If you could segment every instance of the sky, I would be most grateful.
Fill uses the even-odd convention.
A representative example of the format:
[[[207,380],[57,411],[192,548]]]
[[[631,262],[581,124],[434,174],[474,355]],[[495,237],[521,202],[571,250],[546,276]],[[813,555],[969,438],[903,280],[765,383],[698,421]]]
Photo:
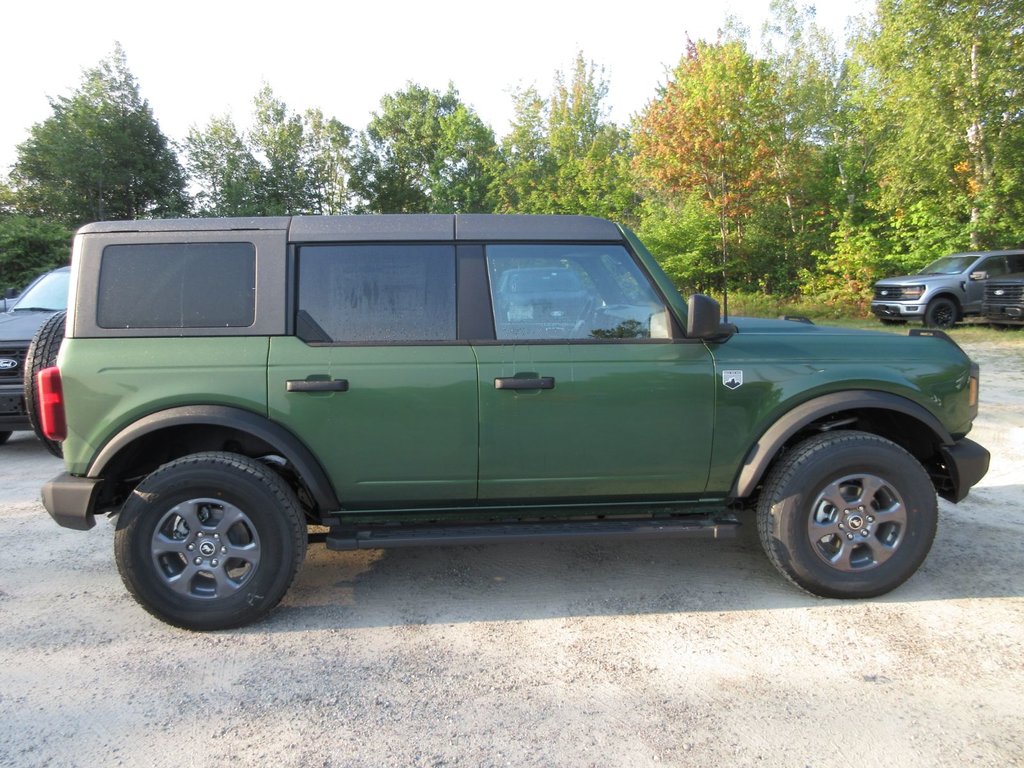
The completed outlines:
[[[12,0],[0,15],[4,32],[0,37],[0,173],[5,175],[32,126],[52,115],[48,99],[71,94],[80,85],[83,72],[111,54],[116,40],[124,47],[128,63],[165,136],[182,142],[191,127],[203,128],[212,117],[230,114],[241,130],[250,124],[252,99],[265,82],[293,112],[316,107],[358,130],[364,127],[384,95],[401,89],[410,81],[442,91],[453,81],[461,96],[501,137],[512,116],[512,91],[533,85],[544,95],[550,92],[556,70],[569,72],[577,51],[602,68],[609,85],[609,118],[622,125],[645,107],[683,54],[687,38],[715,40],[729,14],[750,29],[755,42],[768,15],[770,0],[628,0],[622,1],[507,0],[503,2],[443,0],[357,2],[312,0],[279,1],[177,0],[171,4],[113,0]],[[842,45],[849,17],[865,11],[866,0],[818,0],[817,19]]]

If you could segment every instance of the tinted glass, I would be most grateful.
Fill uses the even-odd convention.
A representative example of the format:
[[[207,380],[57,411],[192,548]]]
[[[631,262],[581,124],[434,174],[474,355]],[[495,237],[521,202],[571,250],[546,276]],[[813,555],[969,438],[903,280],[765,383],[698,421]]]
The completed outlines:
[[[299,251],[299,284],[297,334],[306,341],[337,342],[398,342],[454,340],[456,336],[455,281],[455,250],[451,245],[304,245]]]
[[[101,328],[195,328],[246,327],[253,325],[255,314],[256,253],[252,243],[174,243],[146,245],[112,245],[104,249],[100,270],[97,322]]]
[[[487,258],[497,339],[511,340],[528,339],[633,339],[666,338],[670,336],[668,318],[665,308],[625,248],[617,245],[558,245],[493,245],[487,247]]]

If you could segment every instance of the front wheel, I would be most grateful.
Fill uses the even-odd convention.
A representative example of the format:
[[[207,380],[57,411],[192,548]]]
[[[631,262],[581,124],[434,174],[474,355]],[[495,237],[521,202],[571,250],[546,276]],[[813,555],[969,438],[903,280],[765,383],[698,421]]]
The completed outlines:
[[[820,596],[839,598],[867,598],[887,593],[907,580],[923,562],[933,542],[937,525],[937,500],[930,478],[920,463],[904,449],[886,439],[867,433],[849,431],[820,434],[797,445],[772,468],[765,482],[757,509],[758,527],[762,545],[775,567],[795,585]]]
[[[925,312],[923,323],[925,327],[939,329],[950,328],[954,326],[958,318],[958,309],[956,304],[953,300],[939,297],[932,300],[928,305]]]
[[[133,597],[151,614],[173,625],[192,630],[214,630],[246,625],[264,616],[281,600],[296,574],[307,547],[307,534],[303,512],[291,487],[268,467],[247,457],[226,453],[205,453],[188,456],[165,465],[146,477],[129,497],[120,513],[115,534],[115,556],[122,579]]]

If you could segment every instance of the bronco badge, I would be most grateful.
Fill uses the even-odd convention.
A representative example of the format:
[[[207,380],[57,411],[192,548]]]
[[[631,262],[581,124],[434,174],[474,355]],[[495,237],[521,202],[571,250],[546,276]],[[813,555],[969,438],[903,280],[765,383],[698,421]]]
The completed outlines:
[[[732,390],[738,389],[743,383],[743,370],[724,370],[722,373],[722,380],[724,386]]]

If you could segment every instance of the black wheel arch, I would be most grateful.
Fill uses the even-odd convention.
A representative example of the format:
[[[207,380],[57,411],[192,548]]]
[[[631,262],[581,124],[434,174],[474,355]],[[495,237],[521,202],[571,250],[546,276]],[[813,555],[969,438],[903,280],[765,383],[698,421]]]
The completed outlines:
[[[784,414],[761,435],[748,452],[733,485],[730,496],[735,499],[751,498],[775,459],[789,446],[810,434],[838,428],[852,428],[885,437],[906,449],[931,471],[937,484],[941,477],[934,477],[939,468],[930,466],[941,460],[941,446],[953,444],[954,439],[937,417],[916,402],[892,393],[869,390],[857,390],[827,394],[801,403]]]
[[[311,450],[291,431],[259,414],[236,407],[217,405],[194,405],[177,407],[150,414],[124,428],[108,441],[93,459],[87,472],[88,477],[104,478],[107,498],[118,495],[113,487],[141,478],[164,464],[190,454],[211,451],[226,451],[255,458],[279,455],[287,464],[278,468],[296,487],[299,497],[321,514],[340,509],[340,503],[326,472]]]

